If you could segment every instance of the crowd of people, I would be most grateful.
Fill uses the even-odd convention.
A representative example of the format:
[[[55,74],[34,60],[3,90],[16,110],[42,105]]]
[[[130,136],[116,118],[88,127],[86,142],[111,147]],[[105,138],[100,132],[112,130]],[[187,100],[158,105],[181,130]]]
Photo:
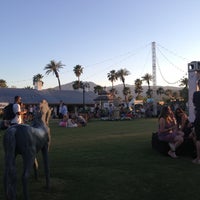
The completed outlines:
[[[69,113],[68,110],[67,105],[62,102],[64,101],[60,101],[59,110],[59,120],[60,118],[59,126],[64,127],[72,128],[77,127],[83,127],[87,125],[87,120],[81,115],[77,113],[73,114]]]

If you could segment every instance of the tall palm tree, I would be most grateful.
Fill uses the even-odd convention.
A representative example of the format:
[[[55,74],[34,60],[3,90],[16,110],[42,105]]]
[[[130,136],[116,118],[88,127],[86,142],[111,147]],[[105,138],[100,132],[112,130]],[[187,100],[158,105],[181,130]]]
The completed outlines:
[[[117,71],[117,74],[116,72],[118,79],[119,77],[122,82],[125,89],[125,76],[131,75],[130,74],[130,72],[126,69],[121,69]]]
[[[117,71],[117,74],[116,72],[118,79],[119,77],[123,84],[123,92],[125,99],[126,104],[127,102],[127,96],[125,91],[128,91],[126,89],[125,80],[125,76],[131,75],[130,74],[130,73],[127,69],[123,68],[125,69],[121,69]]]
[[[62,61],[57,62],[53,60],[51,60],[50,63],[45,66],[44,70],[46,70],[46,74],[49,75],[51,73],[55,74],[55,75],[58,80],[59,88],[61,91],[61,87],[59,75],[59,69],[62,68],[64,67],[62,66],[66,66],[60,62]]]
[[[108,80],[111,81],[112,85],[112,90],[114,86],[114,82],[118,79],[117,74],[115,70],[111,70],[107,75]]]
[[[80,81],[80,77],[83,72],[83,67],[80,65],[76,65],[73,70],[75,74],[78,79],[78,81]]]
[[[151,94],[150,81],[152,81],[152,77],[153,78],[151,74],[146,73],[142,78],[142,80],[147,82],[148,86],[148,93],[151,99]]]

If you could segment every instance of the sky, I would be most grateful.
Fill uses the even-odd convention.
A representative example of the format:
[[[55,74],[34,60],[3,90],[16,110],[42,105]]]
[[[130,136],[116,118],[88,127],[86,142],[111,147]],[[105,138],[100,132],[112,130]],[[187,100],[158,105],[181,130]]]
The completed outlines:
[[[108,81],[107,74],[112,70],[127,69],[131,74],[125,77],[125,83],[134,85],[134,81],[147,73],[152,74],[152,42],[156,43],[156,84],[163,86],[178,86],[180,78],[187,77],[187,66],[189,62],[200,60],[200,29],[199,22],[200,16],[199,12],[200,4],[200,0],[98,0],[0,0],[0,25],[1,34],[0,41],[0,78],[7,82],[8,87],[12,87],[23,88],[28,86],[33,87],[32,82],[34,75],[43,74],[44,89],[58,86],[57,78],[52,74],[46,75],[44,68],[51,60],[60,61],[65,65],[59,72],[61,84],[65,84],[77,80],[73,70],[74,66],[80,64],[83,68],[83,73],[80,78],[84,82],[92,81],[101,86],[111,86],[111,82]],[[120,79],[113,84],[121,84]]]

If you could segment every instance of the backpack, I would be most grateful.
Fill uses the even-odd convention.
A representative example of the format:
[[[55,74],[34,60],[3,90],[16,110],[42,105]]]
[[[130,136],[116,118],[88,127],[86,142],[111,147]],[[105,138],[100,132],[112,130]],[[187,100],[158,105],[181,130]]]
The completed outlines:
[[[12,120],[16,115],[13,110],[13,104],[11,103],[9,104],[8,105],[4,107],[3,112],[3,120]]]

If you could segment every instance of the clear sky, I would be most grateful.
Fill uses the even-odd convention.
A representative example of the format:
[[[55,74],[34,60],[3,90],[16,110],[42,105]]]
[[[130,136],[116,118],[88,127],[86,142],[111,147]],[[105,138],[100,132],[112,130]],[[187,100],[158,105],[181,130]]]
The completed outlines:
[[[60,61],[66,65],[60,72],[61,85],[77,80],[73,70],[74,66],[78,64],[83,66],[83,73],[80,78],[83,81],[91,81],[102,86],[110,86],[111,84],[107,78],[107,74],[113,69],[117,71],[122,68],[129,70],[131,74],[124,79],[127,84],[133,84],[136,79],[141,77],[147,73],[152,74],[152,61],[151,42],[156,41],[157,79],[157,85],[166,85],[177,86],[177,81],[187,74],[187,64],[194,60],[200,60],[200,28],[199,24],[200,14],[200,0],[28,0],[0,0],[0,28],[1,32],[0,39],[0,79],[4,79],[9,87],[14,86],[21,88],[32,85],[33,76],[39,73],[44,75],[44,88],[49,88],[58,86],[57,78],[52,74],[46,76],[44,68],[51,60]],[[119,84],[120,80],[114,83]]]

